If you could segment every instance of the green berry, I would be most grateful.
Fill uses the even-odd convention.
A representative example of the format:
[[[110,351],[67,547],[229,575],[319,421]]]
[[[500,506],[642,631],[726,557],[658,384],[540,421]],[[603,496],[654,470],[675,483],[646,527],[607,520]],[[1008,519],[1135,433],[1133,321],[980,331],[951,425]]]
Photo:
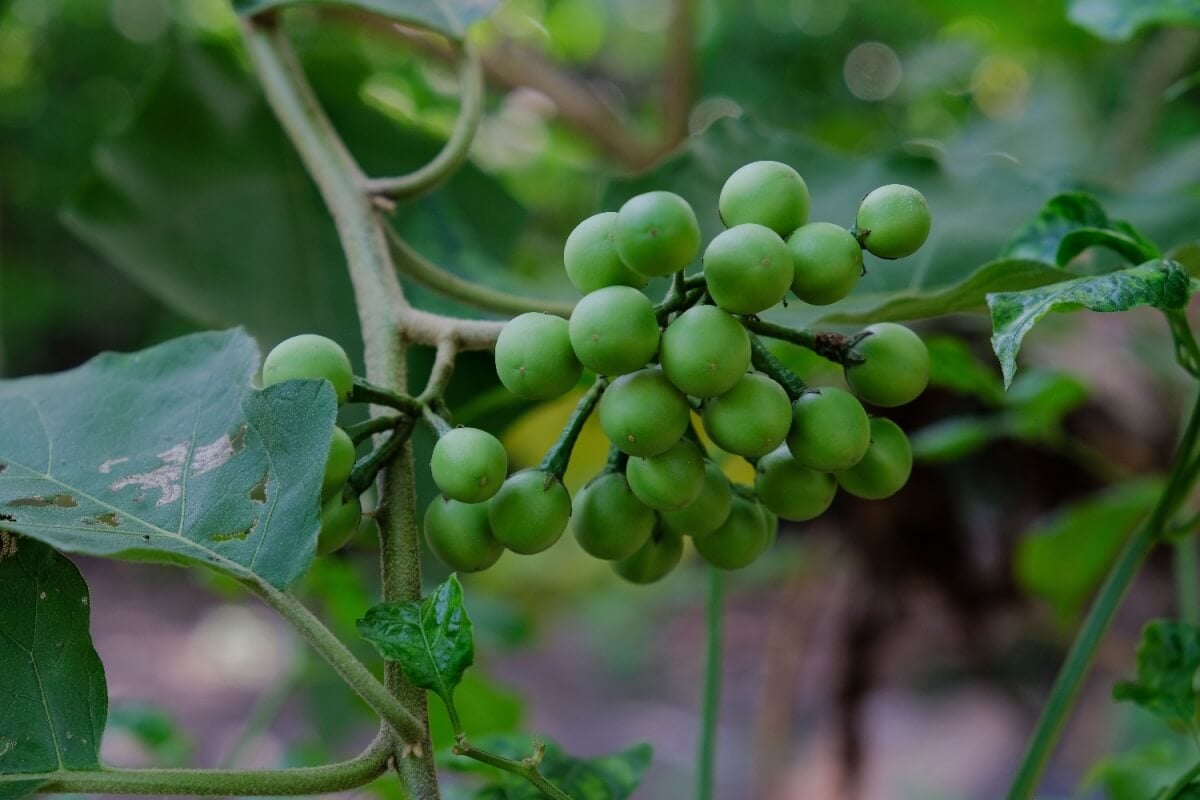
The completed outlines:
[[[489,504],[489,518],[493,534],[504,546],[518,554],[529,555],[544,551],[557,542],[565,530],[571,515],[571,501],[567,491],[558,478],[539,470],[523,470],[510,476]]]
[[[660,525],[655,528],[650,538],[632,555],[613,564],[614,569],[619,576],[630,582],[637,584],[649,584],[660,580],[672,571],[682,559],[683,549],[682,537],[665,529]]]
[[[502,444],[491,433],[475,428],[456,428],[441,436],[434,447],[431,459],[431,469],[433,480],[441,492],[448,497],[466,503],[478,503],[487,500],[497,493],[507,473],[507,454]]]
[[[617,560],[629,557],[649,539],[656,522],[654,512],[634,495],[624,475],[617,472],[607,472],[596,477],[580,490],[575,499],[572,526],[575,537],[583,550],[594,557],[607,560]]]
[[[794,403],[792,427],[787,437],[787,444],[798,463],[811,469],[826,472],[847,469],[857,463],[866,451],[870,441],[870,420],[864,408],[853,395],[834,387],[825,387],[804,392]]]
[[[380,527],[378,522],[374,516],[363,515],[359,523],[355,537],[367,542],[380,542]]]
[[[587,294],[576,306],[569,321],[569,338],[575,353],[584,366],[602,375],[611,376],[622,375],[644,367],[655,355],[659,347],[660,332],[651,300],[636,289],[624,286],[612,286]]]
[[[476,572],[492,566],[503,555],[504,547],[492,534],[489,518],[489,503],[470,504],[439,496],[429,504],[424,519],[425,536],[431,550],[439,559],[453,570],[461,572]]]
[[[565,319],[544,313],[525,313],[509,321],[501,331],[496,343],[495,360],[497,373],[502,383],[515,395],[523,399],[540,400],[555,398],[563,394],[575,385],[582,373],[582,366],[575,354],[569,336],[569,324]]]
[[[694,259],[699,250],[701,236],[698,221],[692,208],[681,196],[665,191],[655,191],[638,195],[627,201],[620,209],[614,227],[616,247],[621,259],[628,267],[645,276],[664,276],[683,269]]]
[[[705,463],[704,485],[697,498],[679,510],[660,512],[659,517],[663,526],[673,532],[698,538],[708,535],[721,526],[728,517],[732,506],[733,494],[729,481],[719,467],[711,461]]]
[[[695,549],[707,562],[720,569],[733,570],[744,568],[755,561],[769,546],[771,533],[766,511],[758,501],[735,492],[729,516],[721,526],[709,535],[694,540]]]
[[[755,491],[766,508],[783,519],[794,521],[805,521],[813,519],[824,513],[832,502],[837,490],[837,482],[833,474],[813,470],[798,463],[787,447],[783,446],[759,460],[756,465]]]
[[[672,322],[663,333],[660,356],[662,369],[673,384],[686,394],[698,397],[710,397],[726,393],[746,372],[751,364],[749,334],[736,319],[726,312],[713,306],[703,305],[687,310]]]
[[[770,308],[783,300],[793,281],[794,273],[791,254],[785,242],[773,231],[761,225],[744,222],[717,235],[705,250],[703,262],[708,291],[716,304],[727,311],[738,314],[755,314]]]
[[[803,178],[788,165],[774,161],[759,161],[745,165],[734,172],[723,185],[718,202],[720,215],[727,228],[746,223],[755,223],[769,228],[784,237],[805,223],[809,209],[809,192]]]
[[[850,360],[845,372],[847,381],[856,394],[868,403],[883,407],[893,407],[903,405],[917,398],[928,386],[931,364],[928,350],[918,335],[906,327],[893,323],[879,323],[866,328],[849,353]]]
[[[262,379],[264,388],[289,380],[328,380],[333,386],[339,405],[347,401],[352,391],[354,374],[350,360],[342,347],[332,340],[315,334],[304,334],[287,339],[272,349],[264,361]]]
[[[617,448],[628,455],[641,457],[659,455],[681,439],[690,422],[690,408],[685,397],[666,377],[660,369],[650,368],[624,375],[613,381],[604,393],[599,404],[599,422],[604,433]]]
[[[617,217],[617,212],[602,212],[589,217],[578,224],[567,239],[564,250],[564,263],[569,280],[582,295],[605,287],[622,285],[641,289],[647,284],[648,279],[625,265],[617,253],[614,230]]]
[[[349,478],[356,460],[356,448],[350,437],[342,428],[334,426],[332,435],[329,454],[325,467],[321,493],[322,499],[327,499],[335,493],[341,490]]]
[[[626,472],[630,487],[639,500],[657,511],[678,511],[697,499],[705,483],[705,472],[703,455],[697,446],[689,439],[681,439],[661,454],[647,457],[633,457],[629,459]]]
[[[730,391],[705,403],[702,418],[706,432],[719,447],[728,452],[750,458],[759,457],[769,453],[785,441],[792,424],[792,408],[786,390],[772,379],[759,373],[746,373]]]
[[[914,188],[898,184],[890,184],[878,188],[867,194],[859,206],[856,218],[859,239],[869,251],[880,258],[895,259],[910,255],[918,250],[926,240],[931,226],[931,216],[925,197]]]
[[[864,271],[862,249],[852,234],[844,228],[827,222],[814,222],[797,229],[786,241],[792,256],[794,269],[792,291],[801,301],[814,305],[828,305],[844,298],[852,291]]]
[[[836,474],[838,482],[845,491],[860,498],[874,500],[887,498],[899,491],[907,482],[912,470],[912,453],[910,443],[901,428],[890,420],[883,418],[871,418],[871,444],[863,458],[851,469]]]
[[[360,499],[356,496],[346,497],[339,493],[324,501],[321,508],[321,526],[317,548],[318,555],[328,555],[340,549],[352,539],[357,531],[362,514]]]

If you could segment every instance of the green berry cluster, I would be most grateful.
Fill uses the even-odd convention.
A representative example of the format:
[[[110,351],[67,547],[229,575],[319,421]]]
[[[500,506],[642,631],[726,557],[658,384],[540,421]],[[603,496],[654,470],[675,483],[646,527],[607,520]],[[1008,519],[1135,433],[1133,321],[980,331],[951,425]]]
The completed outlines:
[[[494,351],[498,377],[512,393],[527,400],[559,397],[577,384],[586,368],[599,376],[581,407],[584,417],[597,405],[600,426],[614,447],[608,465],[571,500],[561,480],[572,439],[568,431],[540,468],[509,475],[503,446],[487,432],[461,428],[444,433],[433,453],[433,477],[443,494],[426,515],[427,536],[433,551],[456,570],[480,569],[494,563],[505,548],[524,555],[539,552],[558,542],[570,522],[582,550],[612,563],[618,575],[639,584],[659,580],[681,560],[686,535],[702,558],[721,569],[745,568],[770,547],[780,519],[806,521],[824,514],[839,490],[870,500],[888,497],[905,485],[913,464],[909,442],[895,422],[869,415],[862,402],[886,408],[914,400],[928,383],[930,357],[917,334],[892,322],[873,325],[854,336],[811,334],[803,341],[842,364],[852,393],[836,388],[809,388],[778,362],[757,336],[788,331],[756,317],[784,300],[789,291],[804,302],[827,305],[848,295],[863,272],[863,249],[888,259],[909,255],[924,243],[931,222],[922,194],[907,186],[887,185],[865,196],[852,229],[808,220],[809,194],[802,176],[785,164],[765,161],[749,164],[730,175],[720,195],[719,210],[726,227],[702,252],[703,272],[689,277],[683,271],[700,255],[701,237],[696,215],[682,196],[660,191],[637,195],[615,212],[603,212],[581,222],[567,239],[563,257],[568,278],[583,295],[568,320],[534,312],[515,317],[501,332]],[[692,422],[695,412],[715,445],[756,465],[755,486],[734,486],[706,452]],[[652,277],[669,277],[673,285],[657,307],[642,291]]]

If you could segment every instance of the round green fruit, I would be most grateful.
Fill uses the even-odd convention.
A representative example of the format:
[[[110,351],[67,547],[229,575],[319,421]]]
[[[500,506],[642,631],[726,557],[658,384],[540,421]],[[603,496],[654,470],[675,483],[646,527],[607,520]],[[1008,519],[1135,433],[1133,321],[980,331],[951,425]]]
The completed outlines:
[[[813,470],[798,463],[785,445],[762,458],[756,464],[755,491],[766,508],[783,519],[794,521],[805,521],[813,519],[824,513],[832,502],[837,490],[837,482],[833,474]]]
[[[630,458],[626,470],[629,485],[636,497],[648,506],[659,511],[677,511],[696,500],[704,486],[705,480],[704,458],[699,448],[688,439],[681,439],[662,453],[654,456]]]
[[[577,225],[567,239],[564,250],[564,263],[569,280],[581,294],[587,294],[602,288],[619,285],[641,288],[647,284],[647,278],[629,268],[621,261],[616,248],[614,232],[617,212],[602,212],[587,218]]]
[[[604,393],[599,404],[599,420],[602,429],[613,445],[630,456],[644,457],[658,455],[680,440],[687,428],[690,420],[690,407],[685,397],[658,368],[650,368],[624,375],[612,382]]]
[[[470,504],[439,496],[429,504],[424,519],[425,536],[430,548],[437,558],[452,569],[461,572],[474,572],[486,569],[496,563],[503,553],[504,547],[493,535],[490,525],[488,503]]]
[[[313,334],[305,334],[290,338],[280,343],[270,351],[263,364],[262,379],[264,388],[289,380],[327,380],[332,384],[339,404],[343,404],[348,400],[353,388],[353,368],[347,355],[340,345],[328,338]]]
[[[854,396],[836,387],[822,387],[802,394],[793,405],[792,426],[787,438],[787,445],[799,465],[824,472],[848,469],[862,458],[870,443],[870,420],[864,408]]]
[[[628,267],[645,276],[664,276],[683,269],[694,259],[699,250],[701,236],[698,222],[692,207],[681,196],[665,191],[656,191],[638,195],[627,201],[620,209],[614,227],[614,236],[617,250],[621,259]]]
[[[694,540],[695,548],[704,560],[720,569],[733,570],[744,568],[755,561],[768,547],[772,537],[767,513],[758,501],[735,493],[729,516],[720,527],[709,535]]]
[[[727,228],[746,223],[755,223],[770,228],[782,237],[787,235],[805,223],[808,215],[810,198],[807,186],[802,177],[788,165],[774,161],[759,161],[745,165],[734,172],[723,185],[718,202],[719,214]]]
[[[847,382],[856,394],[866,402],[883,407],[893,407],[903,405],[917,398],[928,385],[931,365],[927,347],[916,333],[904,326],[893,323],[879,323],[864,329],[861,337],[850,350],[850,362],[845,371]]]
[[[682,537],[665,529],[661,526],[656,526],[650,538],[632,555],[613,564],[614,569],[619,576],[630,582],[643,585],[657,582],[671,572],[681,562],[683,551]]]
[[[616,472],[607,472],[596,477],[580,490],[575,499],[572,526],[575,537],[583,550],[594,557],[606,560],[619,560],[629,557],[648,540],[655,526],[655,513],[634,495],[624,475]]]
[[[597,290],[585,296],[573,310],[568,326],[569,338],[575,353],[584,366],[602,375],[617,376],[642,368],[653,358],[659,347],[660,331],[651,300],[635,288],[624,286],[614,286]]]
[[[328,555],[340,549],[352,539],[357,531],[362,514],[361,501],[357,496],[346,497],[342,494],[336,494],[323,502],[321,509],[321,525],[317,548],[318,555]]]
[[[785,441],[792,424],[792,408],[786,390],[772,379],[759,373],[746,373],[730,391],[705,403],[702,418],[705,430],[717,445],[728,452],[750,458],[760,457],[772,451]]]
[[[493,534],[504,546],[518,554],[529,555],[546,550],[559,540],[566,528],[571,515],[571,500],[566,489],[558,478],[539,470],[523,470],[510,476],[489,504],[489,519]]]
[[[342,428],[334,426],[332,435],[329,454],[325,467],[321,495],[323,500],[327,499],[337,492],[341,490],[350,476],[356,460],[356,448],[349,435]]]
[[[496,370],[501,382],[515,395],[523,399],[536,400],[551,399],[563,394],[575,385],[582,373],[582,365],[576,356],[569,335],[569,324],[565,319],[544,313],[525,313],[509,321],[500,332],[495,349]]]
[[[729,391],[749,369],[751,358],[750,338],[744,327],[731,315],[713,306],[703,305],[691,308],[670,323],[663,334],[660,355],[662,369],[673,384],[686,394],[698,397],[712,397]]]
[[[792,284],[794,273],[791,254],[785,242],[773,231],[761,225],[744,222],[717,235],[705,250],[703,262],[708,291],[716,304],[727,311],[738,314],[755,314],[770,308],[783,300]]]
[[[901,428],[890,420],[883,418],[871,418],[871,444],[863,458],[851,469],[837,473],[837,480],[845,491],[862,499],[877,500],[887,498],[899,491],[907,482],[912,470],[912,453],[910,443]]]
[[[710,461],[705,464],[704,485],[697,498],[679,510],[660,512],[659,517],[663,526],[675,533],[699,538],[708,535],[720,527],[728,517],[732,506],[733,496],[732,488],[728,480],[718,465]]]
[[[862,201],[857,211],[856,222],[859,239],[867,250],[880,258],[895,259],[910,255],[918,250],[926,240],[931,226],[931,216],[925,197],[913,187],[897,184],[889,184],[873,190]]]
[[[488,432],[475,428],[454,428],[440,437],[434,447],[431,459],[431,469],[433,480],[441,492],[448,497],[466,503],[478,503],[487,500],[497,493],[507,474],[507,453],[498,439]]]
[[[794,269],[792,291],[801,301],[814,305],[827,305],[847,297],[863,273],[863,260],[862,249],[852,234],[844,228],[827,222],[814,222],[797,229],[786,241],[792,256]]]

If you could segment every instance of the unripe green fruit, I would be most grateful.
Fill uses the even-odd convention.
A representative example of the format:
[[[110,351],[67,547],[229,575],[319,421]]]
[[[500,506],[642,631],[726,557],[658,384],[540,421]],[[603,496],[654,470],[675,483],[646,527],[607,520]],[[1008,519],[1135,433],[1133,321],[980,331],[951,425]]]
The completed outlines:
[[[504,547],[492,534],[489,519],[489,505],[485,503],[470,504],[439,496],[429,504],[424,519],[425,536],[430,548],[437,558],[453,570],[461,572],[476,572],[494,565],[504,552]]]
[[[865,410],[854,396],[836,387],[823,387],[802,394],[794,403],[792,427],[787,437],[787,444],[798,463],[811,469],[827,472],[846,469],[859,462],[870,444],[870,420]]]
[[[626,472],[630,487],[639,500],[657,511],[677,511],[696,500],[704,486],[705,472],[703,455],[697,446],[688,439],[681,439],[661,454],[644,458],[634,457],[629,459]]]
[[[582,295],[610,286],[622,285],[641,289],[649,280],[628,267],[621,261],[616,248],[614,231],[617,212],[602,212],[589,217],[578,224],[567,239],[564,250],[564,263],[569,280]]]
[[[792,291],[801,300],[812,305],[828,305],[844,298],[852,291],[864,271],[862,249],[852,234],[844,228],[827,222],[814,222],[797,229],[786,241],[792,256],[794,269]]]
[[[628,267],[645,276],[665,276],[682,269],[694,259],[699,250],[701,234],[697,219],[691,206],[681,196],[665,191],[655,191],[638,195],[627,201],[620,209],[614,227],[616,247],[621,259]]]
[[[340,345],[328,338],[313,334],[303,334],[285,340],[270,351],[263,364],[262,379],[264,388],[286,381],[303,379],[314,380],[324,379],[332,383],[339,405],[344,404],[348,399],[353,388],[353,368],[347,355]]]
[[[649,539],[656,522],[654,512],[634,495],[624,475],[617,472],[609,472],[597,476],[579,491],[575,499],[572,526],[575,537],[583,550],[594,557],[607,560],[617,560],[629,557]]]
[[[710,461],[705,464],[704,485],[697,498],[679,510],[660,512],[659,517],[663,526],[674,533],[700,538],[713,532],[723,524],[729,515],[733,499],[733,492],[728,480],[718,465]]]
[[[475,428],[456,428],[442,435],[434,446],[431,459],[431,469],[433,480],[441,492],[448,497],[466,503],[478,503],[487,500],[497,493],[507,474],[507,454],[502,444],[491,433]]]
[[[730,513],[725,522],[711,534],[694,540],[695,549],[707,562],[720,569],[733,570],[744,568],[755,561],[768,547],[771,534],[767,513],[759,502],[735,493]]]
[[[842,488],[849,493],[864,499],[875,500],[887,498],[899,491],[907,482],[912,470],[912,451],[907,437],[897,424],[885,418],[871,418],[871,444],[863,458],[851,469],[837,473],[837,479]]]
[[[522,470],[509,477],[489,505],[489,518],[493,534],[504,546],[518,554],[529,555],[544,551],[557,542],[565,530],[571,515],[571,501],[567,491],[558,478],[539,470]]]
[[[824,513],[832,502],[837,490],[837,482],[833,474],[813,470],[798,463],[793,457],[789,449],[785,446],[761,458],[756,465],[755,490],[762,503],[772,512],[782,518],[793,521],[805,521],[813,519]]]
[[[569,338],[575,353],[584,366],[602,375],[617,376],[642,368],[653,358],[659,347],[660,332],[652,304],[649,298],[634,288],[623,286],[612,286],[587,294],[576,306],[569,321]]]
[[[635,584],[649,584],[660,580],[672,571],[681,561],[683,552],[682,537],[665,529],[661,525],[656,527],[650,538],[632,555],[613,564],[614,569],[619,576]]]
[[[750,458],[759,457],[769,453],[785,441],[792,424],[792,407],[786,391],[773,379],[758,373],[747,373],[730,391],[705,403],[702,418],[705,430],[715,443],[725,451]]]
[[[673,384],[686,394],[698,397],[710,397],[726,393],[749,369],[751,357],[750,339],[747,331],[734,317],[714,306],[703,305],[691,308],[670,323],[663,335],[660,356],[662,369]]]
[[[784,237],[805,223],[809,209],[809,192],[803,178],[788,165],[774,161],[759,161],[745,165],[734,172],[723,185],[718,202],[720,216],[727,227],[748,223],[755,223],[769,228]]]
[[[342,428],[334,426],[332,435],[329,454],[325,467],[321,495],[323,500],[327,499],[335,493],[341,490],[349,478],[354,466],[356,458],[356,448],[349,435]]]
[[[540,400],[558,397],[573,387],[582,374],[582,365],[576,356],[570,340],[568,323],[565,319],[544,313],[525,313],[509,321],[500,332],[495,349],[496,370],[501,382],[515,395],[523,399]]]
[[[856,223],[860,239],[868,250],[876,256],[887,259],[896,259],[910,255],[918,250],[926,240],[931,226],[931,216],[925,197],[913,187],[897,184],[889,184],[873,190],[862,201],[857,212]]]
[[[363,515],[359,522],[357,530],[354,536],[362,541],[375,542],[380,542],[380,529],[379,524],[374,516]]]
[[[862,338],[850,349],[851,359],[861,359],[861,363],[851,363],[844,369],[847,381],[856,394],[868,403],[883,407],[893,407],[903,405],[917,398],[928,385],[930,373],[930,358],[927,347],[916,333],[904,326],[893,323],[879,323],[864,329]]]
[[[340,549],[354,537],[362,515],[361,500],[355,495],[347,499],[343,494],[335,494],[323,503],[321,509],[321,527],[317,547],[318,555],[328,555]]]
[[[738,225],[719,234],[711,241],[704,253],[703,264],[708,290],[715,303],[726,311],[739,314],[755,314],[770,308],[783,300],[793,281],[794,273],[791,254],[785,242],[773,231],[761,225],[748,223]]]
[[[650,368],[622,376],[612,382],[604,393],[599,404],[599,420],[602,429],[613,445],[628,455],[642,457],[658,455],[680,440],[689,425],[690,408],[683,394],[673,386],[660,369]]]

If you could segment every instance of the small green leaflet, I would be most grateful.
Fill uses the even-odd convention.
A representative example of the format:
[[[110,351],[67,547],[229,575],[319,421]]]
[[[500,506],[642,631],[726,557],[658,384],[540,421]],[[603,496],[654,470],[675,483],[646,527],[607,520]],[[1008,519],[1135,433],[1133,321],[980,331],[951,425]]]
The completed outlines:
[[[1105,247],[1120,254],[1131,263],[1138,264],[1160,257],[1157,248],[1126,222],[1108,219],[1107,214],[1095,198],[1085,193],[1073,192],[1058,195],[1050,199],[1035,218],[1025,225],[1007,246],[1003,254],[1006,258],[1032,260],[1063,267],[1086,249],[1093,246]]]
[[[234,0],[234,8],[241,15],[255,15],[269,10],[292,6],[320,4],[347,7],[430,29],[460,39],[471,24],[491,13],[499,4],[499,0]]]
[[[1144,627],[1136,656],[1137,666],[1137,680],[1118,683],[1114,688],[1113,695],[1116,700],[1133,702],[1175,726],[1191,729],[1197,721],[1197,694],[1194,681],[1200,664],[1200,628],[1175,620],[1153,620]]]
[[[43,781],[15,780],[9,776],[98,768],[98,751],[108,709],[104,670],[89,635],[90,603],[88,587],[71,561],[39,541],[0,532],[0,794],[6,800],[34,792]]]
[[[1160,25],[1200,25],[1200,0],[1072,0],[1067,13],[1071,21],[1100,37],[1111,40],[1124,40],[1130,38],[1142,29]]]
[[[415,685],[438,694],[449,708],[452,704],[453,692],[474,659],[472,627],[463,604],[461,583],[452,575],[431,594],[420,601],[383,603],[372,608],[358,624],[359,634],[374,645],[386,659],[397,663],[409,681]]]
[[[1151,306],[1164,310],[1176,310],[1186,306],[1192,292],[1191,280],[1186,270],[1175,261],[1153,261],[1139,266],[1098,276],[1080,278],[1041,288],[1022,291],[989,294],[987,300],[992,316],[993,327],[992,346],[1001,364],[1006,388],[1010,385],[1016,370],[1016,358],[1025,335],[1047,314],[1053,311],[1067,311],[1082,308],[1100,312],[1122,311],[1141,306]]]
[[[319,527],[318,499],[337,406],[333,391],[324,381],[293,381],[258,391],[250,385],[260,361],[257,344],[241,330],[191,335],[133,354],[105,354],[65,373],[0,382],[0,526],[45,542],[61,550],[103,556],[206,565],[235,577],[262,579],[283,590],[304,573],[313,558]]]

